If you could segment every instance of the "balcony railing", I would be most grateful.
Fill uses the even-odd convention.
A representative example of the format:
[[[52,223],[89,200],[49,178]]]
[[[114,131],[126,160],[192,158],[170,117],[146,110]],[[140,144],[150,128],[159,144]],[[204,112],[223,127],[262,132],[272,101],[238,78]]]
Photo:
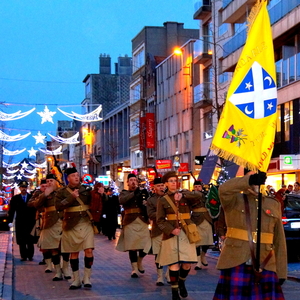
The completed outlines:
[[[212,37],[210,36],[204,36],[202,38],[204,39],[200,40],[197,40],[194,44],[194,53],[195,63],[203,63],[210,59],[211,59],[212,53],[212,44],[210,41]]]
[[[290,84],[295,81],[300,80],[300,53],[297,53],[297,54],[286,59],[282,59],[276,62],[276,73],[277,87],[279,88],[287,85]]]
[[[207,103],[207,104],[211,103],[213,94],[213,84],[209,82],[205,82],[198,85],[194,88],[194,103],[198,103],[202,101],[203,101],[203,104]]]
[[[196,19],[200,19],[204,18],[210,14],[211,14],[211,0],[194,0],[194,13],[193,18]]]
[[[270,20],[271,24],[272,25],[281,19],[290,12],[298,6],[300,5],[300,0],[289,0],[291,1],[282,0],[275,5],[269,9]],[[244,30],[238,33],[225,43],[223,47],[223,57],[225,58],[235,51],[237,50],[245,44],[246,38],[246,29],[244,29]],[[226,1],[224,0],[223,5]],[[227,0],[228,3],[229,0]]]

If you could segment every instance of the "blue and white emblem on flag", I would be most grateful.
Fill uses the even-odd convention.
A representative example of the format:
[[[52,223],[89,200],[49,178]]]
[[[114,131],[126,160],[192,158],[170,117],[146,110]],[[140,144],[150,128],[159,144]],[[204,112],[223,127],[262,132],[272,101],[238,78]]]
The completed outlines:
[[[275,83],[273,79],[262,67],[259,63],[255,61],[242,81],[236,90],[231,96],[228,100],[232,103],[238,108],[247,116],[254,119],[258,119],[270,116],[276,112],[277,100],[277,91]]]

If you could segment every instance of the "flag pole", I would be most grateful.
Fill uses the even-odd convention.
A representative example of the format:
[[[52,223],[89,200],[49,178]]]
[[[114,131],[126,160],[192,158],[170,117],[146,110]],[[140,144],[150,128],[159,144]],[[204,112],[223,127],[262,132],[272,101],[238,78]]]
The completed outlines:
[[[260,190],[260,186],[261,187],[259,184],[258,204],[258,210],[257,221],[257,230],[256,235],[257,233],[256,240],[256,260],[254,263],[255,268],[257,272],[260,272],[260,252],[261,234],[261,224],[262,206],[262,194]]]

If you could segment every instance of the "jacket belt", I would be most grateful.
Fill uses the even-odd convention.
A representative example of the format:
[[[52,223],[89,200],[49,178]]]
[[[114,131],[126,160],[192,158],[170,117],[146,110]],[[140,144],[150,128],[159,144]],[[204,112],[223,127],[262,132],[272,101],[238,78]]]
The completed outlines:
[[[226,237],[231,238],[233,238],[241,240],[248,241],[248,234],[247,230],[236,228],[229,227],[227,228]],[[268,244],[273,244],[273,235],[272,233],[268,233],[262,232],[261,235],[261,243]],[[253,242],[256,243],[257,239],[257,234],[256,232],[252,232],[252,234]]]
[[[80,206],[75,206],[66,208],[64,211],[65,212],[76,212],[87,211],[89,209],[89,205],[78,205]]]
[[[178,219],[190,219],[190,213],[178,213]],[[177,215],[175,214],[167,214],[167,220],[177,220]]]
[[[194,212],[207,212],[208,210],[204,207],[200,207],[202,208],[195,208],[191,210]]]
[[[140,213],[141,213],[141,209],[139,208],[132,208],[128,209],[125,209],[125,215],[129,214]]]
[[[44,207],[44,212],[56,211],[57,210],[55,206],[51,206],[47,207]]]

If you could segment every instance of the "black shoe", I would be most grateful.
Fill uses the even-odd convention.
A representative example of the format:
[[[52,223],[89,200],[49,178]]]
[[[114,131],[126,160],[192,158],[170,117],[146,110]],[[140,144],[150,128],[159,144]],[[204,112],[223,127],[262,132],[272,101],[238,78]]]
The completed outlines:
[[[202,270],[202,268],[197,266],[195,266],[194,270]]]
[[[164,283],[162,282],[156,282],[156,286],[164,286]]]
[[[21,258],[20,261],[22,261],[22,262],[27,260],[27,258]]]
[[[180,296],[179,295],[177,290],[175,291],[172,290],[172,300],[181,300]]]
[[[83,285],[85,286],[83,287],[87,288],[91,288],[92,286],[92,285],[88,283]]]
[[[46,268],[45,273],[52,273],[52,270],[48,269],[47,270]]]
[[[135,272],[131,274],[131,278],[138,278],[139,277]]]
[[[181,280],[179,280],[179,293],[182,298],[186,298],[188,295],[188,293],[185,286],[185,281]]]
[[[54,281],[61,281],[64,279],[61,277],[56,277],[56,276],[51,280]]]
[[[81,285],[77,286],[73,285],[70,285],[69,289],[72,290],[80,289],[81,287]]]
[[[38,265],[46,265],[46,261],[45,263],[44,259],[38,263],[40,264]]]

